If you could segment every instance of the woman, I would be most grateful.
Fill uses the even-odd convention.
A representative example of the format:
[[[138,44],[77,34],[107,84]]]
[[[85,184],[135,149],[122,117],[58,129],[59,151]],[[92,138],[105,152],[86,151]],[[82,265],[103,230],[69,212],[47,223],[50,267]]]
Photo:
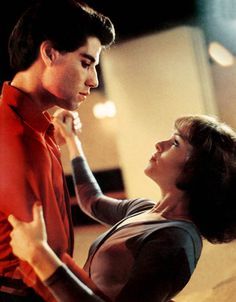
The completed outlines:
[[[157,184],[161,191],[161,199],[157,202],[146,199],[136,199],[118,200],[103,195],[87,164],[79,138],[75,133],[78,126],[78,120],[74,114],[72,123],[71,113],[59,112],[56,119],[56,123],[68,145],[73,168],[74,178],[80,206],[84,212],[100,222],[113,226],[105,234],[100,236],[91,247],[84,269],[98,289],[108,297],[100,300],[99,295],[89,291],[60,261],[47,244],[45,227],[40,207],[35,206],[33,223],[22,223],[11,215],[8,219],[14,228],[11,243],[15,254],[29,263],[59,301],[79,301],[152,302],[156,301],[160,302],[169,301],[182,290],[189,280],[200,257],[202,246],[202,237],[213,243],[228,242],[236,238],[236,194],[235,190],[236,176],[236,135],[231,128],[211,117],[205,116],[188,116],[177,119],[175,123],[175,131],[170,138],[155,145],[156,150],[151,157],[144,173]],[[27,243],[28,249],[23,249]]]

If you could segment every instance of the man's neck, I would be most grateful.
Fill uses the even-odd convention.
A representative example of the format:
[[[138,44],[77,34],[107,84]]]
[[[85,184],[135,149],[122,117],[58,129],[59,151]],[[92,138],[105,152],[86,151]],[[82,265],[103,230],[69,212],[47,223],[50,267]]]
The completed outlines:
[[[38,79],[37,76],[33,75],[27,71],[21,71],[16,74],[10,84],[12,86],[13,86],[27,94],[39,109],[42,112],[54,106],[54,103],[49,99],[53,99],[47,95],[42,87],[41,83]]]

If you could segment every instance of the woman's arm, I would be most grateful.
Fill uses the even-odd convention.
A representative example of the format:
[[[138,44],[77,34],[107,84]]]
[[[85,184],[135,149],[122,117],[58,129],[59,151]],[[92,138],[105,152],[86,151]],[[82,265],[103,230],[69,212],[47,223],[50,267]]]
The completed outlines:
[[[96,219],[92,214],[92,208],[97,201],[99,197],[104,196],[87,162],[78,133],[80,132],[81,124],[79,117],[77,112],[72,112],[60,109],[54,113],[54,123],[56,130],[56,137],[58,142],[65,142],[67,146],[69,154],[70,159],[72,164],[72,169],[75,188],[78,203],[81,209],[88,215]]]
[[[29,223],[20,221],[11,214],[8,219],[13,227],[13,231],[11,233],[11,244],[14,254],[31,265],[35,272],[44,284],[48,286],[49,289],[57,300],[61,302],[67,301],[68,302],[105,302],[93,293],[93,291],[80,281],[62,262],[48,245],[45,224],[43,214],[42,206],[34,203],[33,210],[33,221]]]
[[[87,215],[100,222],[111,226],[126,216],[128,209],[128,203],[114,198],[111,198],[103,194],[89,166],[83,151],[82,145],[78,135],[78,130],[81,124],[77,112],[70,112],[59,109],[54,115],[54,123],[58,133],[60,131],[60,136],[67,144],[71,161],[77,199],[80,207]]]

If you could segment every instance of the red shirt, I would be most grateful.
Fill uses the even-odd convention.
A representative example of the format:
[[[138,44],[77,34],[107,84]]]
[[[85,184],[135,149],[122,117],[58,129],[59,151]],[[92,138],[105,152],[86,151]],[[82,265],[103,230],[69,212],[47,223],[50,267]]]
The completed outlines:
[[[40,201],[43,206],[47,230],[49,244],[60,258],[65,252],[72,256],[73,246],[73,230],[71,221],[70,204],[69,196],[64,176],[60,159],[60,152],[58,147],[54,140],[53,133],[54,128],[50,116],[47,112],[43,113],[38,110],[31,98],[21,91],[11,86],[7,83],[4,83],[0,105],[0,276],[5,276],[13,278],[21,278],[29,286],[34,287],[37,292],[44,297],[45,300],[49,301],[47,290],[43,289],[32,269],[28,264],[15,257],[9,244],[11,227],[7,220],[8,215],[12,214],[21,220],[28,221],[32,220],[32,206],[34,202]]]

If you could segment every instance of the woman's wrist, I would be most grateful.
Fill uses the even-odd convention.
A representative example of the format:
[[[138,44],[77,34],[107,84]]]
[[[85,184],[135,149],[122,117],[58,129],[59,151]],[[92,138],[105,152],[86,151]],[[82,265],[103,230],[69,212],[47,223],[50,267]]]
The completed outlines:
[[[55,271],[58,267],[62,265],[62,262],[56,255],[50,247],[47,242],[41,242],[39,243],[34,245],[28,259],[26,259],[29,264],[31,265],[35,272],[41,280],[42,281],[43,281],[49,278]]]
[[[70,158],[71,160],[79,156],[84,156],[83,149],[82,150],[82,145],[79,139],[76,135],[74,135],[66,138],[66,142],[68,147]]]
[[[42,255],[47,253],[48,246],[47,248],[48,243],[40,242],[38,243],[34,243],[27,249],[29,250],[28,254],[27,259],[25,259],[29,264],[33,266],[37,266],[40,261],[40,259]]]

